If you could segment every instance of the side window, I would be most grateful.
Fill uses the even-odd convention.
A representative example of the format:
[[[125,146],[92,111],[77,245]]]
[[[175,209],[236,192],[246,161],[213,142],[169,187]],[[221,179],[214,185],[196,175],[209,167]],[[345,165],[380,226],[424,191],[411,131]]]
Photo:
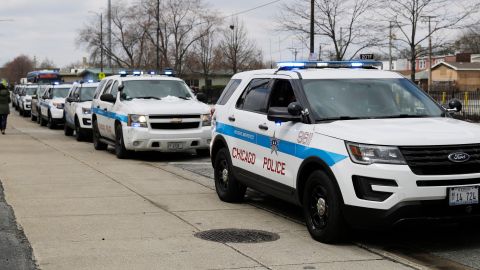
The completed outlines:
[[[102,80],[99,84],[95,92],[94,99],[100,98],[99,97],[102,91],[104,84],[105,86],[106,80]]]
[[[218,105],[225,105],[233,94],[239,85],[240,85],[241,81],[240,79],[231,79],[223,91],[217,102]]]
[[[101,94],[105,94],[108,93],[113,82],[113,80],[109,80],[106,84],[104,89],[103,90]]]
[[[266,113],[267,111],[267,98],[269,95],[270,91],[269,87],[270,79],[253,79],[246,88],[237,102],[237,108],[243,110],[255,112]]]
[[[293,89],[290,82],[287,80],[281,79],[277,79],[274,83],[272,89],[269,100],[269,104],[268,108],[273,107],[288,107],[288,105],[292,102],[296,101],[296,97],[295,97]]]
[[[119,82],[117,81],[115,81],[110,91],[110,92],[115,98],[117,97]]]

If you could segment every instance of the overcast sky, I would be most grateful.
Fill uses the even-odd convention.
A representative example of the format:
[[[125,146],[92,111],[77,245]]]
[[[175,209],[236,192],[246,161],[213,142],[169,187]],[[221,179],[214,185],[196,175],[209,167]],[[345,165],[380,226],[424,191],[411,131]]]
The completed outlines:
[[[0,66],[22,53],[32,57],[36,56],[39,62],[47,58],[51,60],[59,67],[63,67],[71,63],[78,62],[84,57],[88,57],[89,53],[75,43],[78,32],[84,23],[96,16],[89,11],[98,12],[107,7],[108,0],[0,0]],[[263,52],[264,60],[284,60],[293,59],[293,54],[288,48],[295,47],[299,48],[299,58],[308,58],[308,48],[293,36],[283,32],[276,31],[276,25],[275,18],[278,13],[282,3],[291,3],[298,0],[280,0],[271,5],[238,15],[239,19],[243,20],[245,24],[250,37]],[[275,1],[269,0],[203,0],[213,9],[218,11],[225,16],[244,11]],[[133,3],[139,0],[122,0]],[[229,25],[228,18],[225,22],[225,28]],[[111,0],[113,4],[121,0]],[[315,43],[319,43],[318,36]]]
[[[21,54],[25,54],[31,57],[36,56],[39,62],[46,58],[52,60],[57,66],[62,67],[74,62],[81,61],[82,57],[88,57],[88,52],[78,46],[75,42],[78,31],[87,20],[91,19],[94,15],[87,11],[98,11],[107,6],[108,0],[1,0],[0,11],[0,20],[10,19],[14,21],[0,21],[0,66]],[[280,3],[296,0],[283,0],[276,3],[238,16],[245,22],[249,35],[263,51],[265,60],[270,60],[270,41],[272,45],[272,56],[274,60],[282,58],[291,58],[292,54],[286,49],[292,46],[292,38],[286,34],[276,32],[274,18],[278,11]],[[271,0],[203,0],[213,8],[226,15],[250,9],[273,1]],[[308,48],[303,48],[305,55]],[[294,45],[302,47],[300,43]],[[125,0],[132,2],[137,0]]]

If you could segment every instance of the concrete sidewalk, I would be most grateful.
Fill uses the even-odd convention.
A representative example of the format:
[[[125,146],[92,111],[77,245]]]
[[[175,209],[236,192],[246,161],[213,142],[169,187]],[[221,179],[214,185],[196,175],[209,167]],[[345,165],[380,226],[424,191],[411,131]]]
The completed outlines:
[[[33,248],[34,254],[40,269],[283,269],[407,269],[405,265],[397,263],[353,245],[334,246],[321,244],[311,239],[304,226],[247,204],[229,204],[221,202],[211,188],[213,180],[196,175],[179,172],[161,162],[149,162],[138,160],[118,160],[111,152],[95,151],[90,143],[80,143],[64,136],[62,130],[49,130],[15,115],[11,115],[6,136],[0,136],[0,180],[3,184],[7,201],[13,208],[17,218]],[[251,244],[224,244],[197,239],[193,234],[200,231],[221,228],[239,228],[263,230],[279,234],[279,241]]]

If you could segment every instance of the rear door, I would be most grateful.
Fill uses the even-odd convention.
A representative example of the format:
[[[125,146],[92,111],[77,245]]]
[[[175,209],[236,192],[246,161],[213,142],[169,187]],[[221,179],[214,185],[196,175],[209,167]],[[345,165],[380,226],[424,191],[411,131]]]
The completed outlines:
[[[104,94],[108,92],[113,82],[113,79],[109,79],[105,84],[104,88],[98,93],[98,99],[96,99],[96,104],[94,104],[95,108],[94,109],[96,113],[97,122],[100,135],[103,137],[107,137],[108,132],[107,131],[107,126],[106,126],[108,115],[107,111],[109,106],[108,102],[107,102],[100,100],[100,97]]]
[[[264,177],[268,175],[262,166],[263,157],[270,151],[269,142],[267,120],[267,99],[269,95],[271,78],[253,78],[237,100],[235,105],[233,105],[228,113],[228,123],[224,127],[222,132],[226,133],[229,137],[233,137],[230,152],[233,165],[242,176],[252,179],[257,175]]]

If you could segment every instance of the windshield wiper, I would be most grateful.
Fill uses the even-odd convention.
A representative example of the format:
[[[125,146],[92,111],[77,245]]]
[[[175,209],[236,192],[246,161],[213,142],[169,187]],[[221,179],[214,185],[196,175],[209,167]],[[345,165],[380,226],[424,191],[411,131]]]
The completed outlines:
[[[362,117],[346,116],[340,116],[338,117],[322,118],[317,120],[317,122],[329,121],[346,120],[351,120],[366,119],[370,119],[366,117]]]
[[[398,114],[400,115],[395,115],[380,117],[376,117],[379,118],[418,118],[431,117],[428,115],[421,114],[423,115],[417,114],[419,115],[413,114]]]
[[[178,98],[186,100],[190,100],[191,98],[192,97],[188,97],[178,96]]]
[[[161,100],[161,98],[153,96],[144,96],[142,97],[133,97],[136,99],[152,99]]]

